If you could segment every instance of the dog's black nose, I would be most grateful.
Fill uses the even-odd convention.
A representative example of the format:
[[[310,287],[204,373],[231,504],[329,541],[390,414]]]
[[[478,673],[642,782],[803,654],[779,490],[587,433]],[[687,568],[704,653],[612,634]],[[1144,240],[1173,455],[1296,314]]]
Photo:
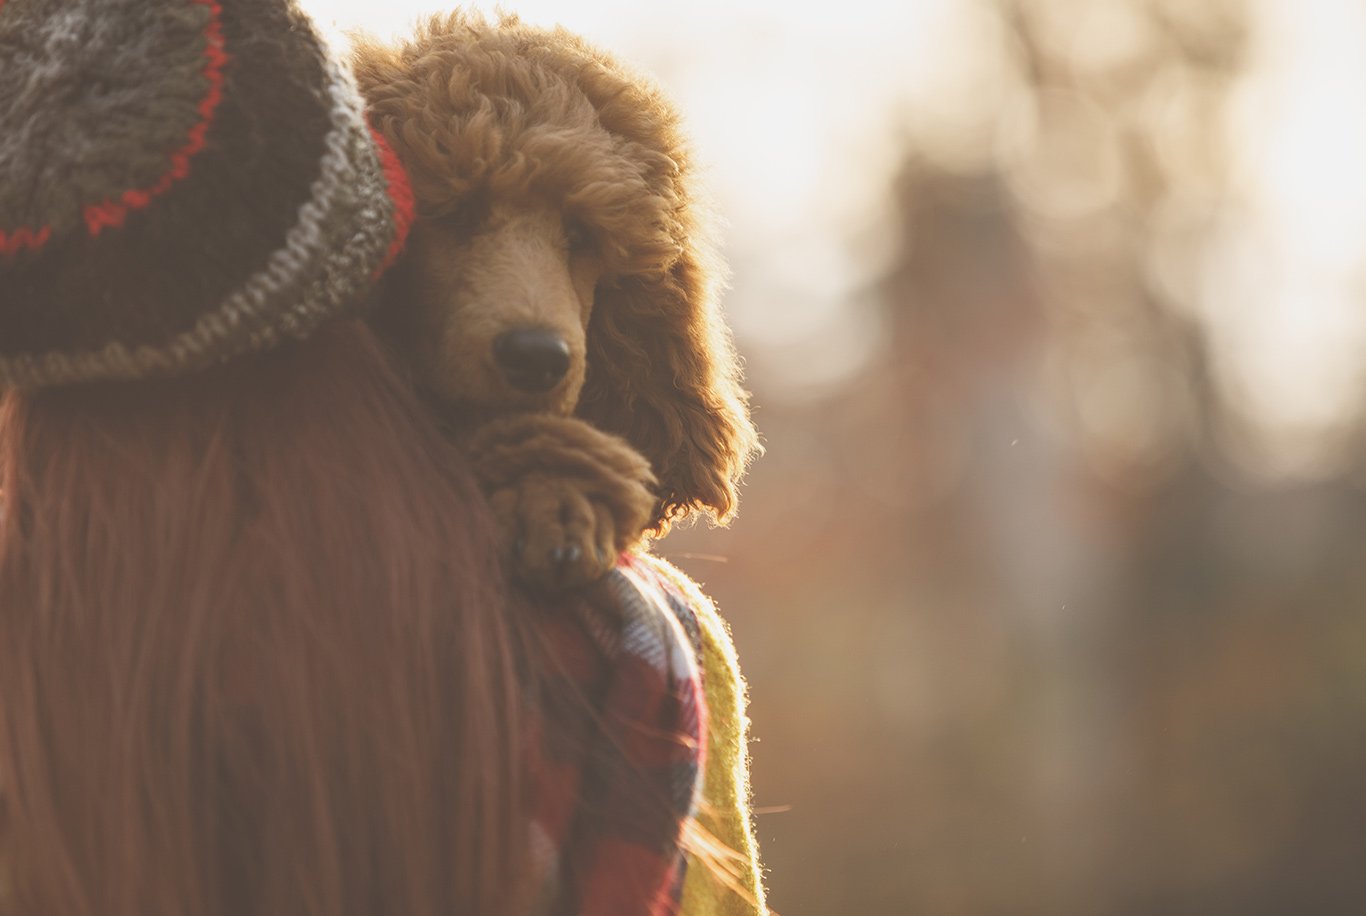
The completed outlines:
[[[525,328],[505,332],[495,339],[493,347],[495,358],[507,381],[516,389],[528,392],[545,392],[556,386],[567,372],[570,364],[570,349],[565,340],[556,333],[545,329]]]

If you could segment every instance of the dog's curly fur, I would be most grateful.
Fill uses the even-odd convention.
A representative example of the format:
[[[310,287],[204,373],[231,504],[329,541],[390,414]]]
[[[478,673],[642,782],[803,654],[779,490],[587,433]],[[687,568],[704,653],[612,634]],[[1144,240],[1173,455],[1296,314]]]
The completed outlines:
[[[672,522],[701,511],[724,523],[736,509],[736,483],[758,446],[737,361],[716,301],[723,268],[709,243],[688,149],[675,110],[651,84],[568,31],[533,28],[508,15],[492,23],[478,14],[459,12],[431,19],[397,48],[358,38],[352,60],[375,127],[387,137],[409,170],[420,210],[407,255],[392,273],[386,304],[392,330],[414,359],[420,378],[438,397],[481,425],[471,441],[498,460],[476,457],[476,465],[513,486],[498,464],[534,467],[534,473],[553,480],[598,504],[597,518],[560,506],[559,513],[617,529],[605,540],[618,550],[647,528],[661,534]],[[497,333],[518,325],[551,328],[570,345],[570,368],[562,383],[546,393],[516,392],[501,381],[490,348]],[[543,425],[545,415],[574,416],[597,430]],[[532,442],[540,457],[509,457]],[[622,489],[606,479],[624,476],[637,487]]]

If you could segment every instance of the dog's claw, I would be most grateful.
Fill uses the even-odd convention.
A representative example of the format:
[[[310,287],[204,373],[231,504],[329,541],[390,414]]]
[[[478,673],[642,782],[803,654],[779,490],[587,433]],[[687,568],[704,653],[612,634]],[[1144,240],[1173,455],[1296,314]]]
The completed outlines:
[[[550,551],[550,557],[554,577],[562,582],[571,577],[573,569],[579,562],[582,557],[582,550],[578,544],[572,544],[557,546]]]
[[[577,544],[572,544],[565,546],[557,546],[550,551],[550,558],[553,563],[557,565],[568,565],[577,562],[581,556],[581,551]]]
[[[550,559],[553,565],[560,568],[561,574],[569,567],[578,563],[582,556],[582,551],[578,544],[572,544],[557,546],[550,550]]]

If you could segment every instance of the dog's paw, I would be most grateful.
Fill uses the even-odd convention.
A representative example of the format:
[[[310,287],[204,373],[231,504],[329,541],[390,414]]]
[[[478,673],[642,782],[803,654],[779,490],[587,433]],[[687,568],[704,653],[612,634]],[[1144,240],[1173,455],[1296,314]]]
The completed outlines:
[[[590,498],[578,480],[534,474],[521,479],[517,484],[491,493],[490,497],[504,540],[505,550],[515,574],[526,584],[543,591],[561,591],[591,584],[614,567],[622,548],[611,509],[603,503]]]
[[[470,444],[475,469],[489,496],[503,539],[504,553],[516,578],[541,591],[560,591],[587,586],[612,569],[621,553],[639,542],[656,508],[655,479],[646,459],[624,441],[573,418],[530,415],[491,422]]]

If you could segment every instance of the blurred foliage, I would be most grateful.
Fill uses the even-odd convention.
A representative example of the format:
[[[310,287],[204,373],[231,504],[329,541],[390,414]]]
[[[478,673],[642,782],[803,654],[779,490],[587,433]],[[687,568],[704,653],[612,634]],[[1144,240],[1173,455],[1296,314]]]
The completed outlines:
[[[1245,58],[1250,13],[1237,0],[999,0],[980,7],[995,23],[1005,84],[979,98],[981,131],[910,138],[895,189],[900,232],[889,272],[850,309],[874,309],[886,332],[878,357],[846,385],[814,402],[767,398],[762,377],[752,379],[770,452],[754,470],[733,530],[677,532],[660,546],[710,589],[733,624],[753,693],[756,803],[776,909],[783,914],[1264,914],[1366,912],[1366,872],[1357,866],[1366,836],[1366,493],[1343,472],[1304,483],[1252,483],[1235,472],[1246,460],[1245,407],[1214,383],[1199,305],[1209,237],[1229,217],[1227,104]]]

